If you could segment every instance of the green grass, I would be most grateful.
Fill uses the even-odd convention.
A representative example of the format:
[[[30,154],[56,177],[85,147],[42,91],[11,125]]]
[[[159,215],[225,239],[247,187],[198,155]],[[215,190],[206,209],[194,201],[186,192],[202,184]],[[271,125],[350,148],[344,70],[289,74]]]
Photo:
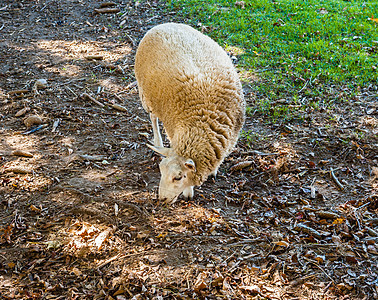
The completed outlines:
[[[238,64],[240,68],[258,75],[263,81],[256,91],[269,99],[278,99],[289,95],[296,98],[296,92],[309,93],[313,96],[322,96],[323,85],[346,85],[355,89],[377,83],[378,79],[378,23],[371,19],[378,18],[378,1],[350,1],[334,0],[324,1],[282,0],[278,1],[266,0],[245,0],[245,9],[235,6],[235,1],[193,0],[172,0],[167,3],[169,8],[187,20],[186,22],[198,28],[200,24],[209,30],[205,32],[224,47],[236,47],[241,49]]]

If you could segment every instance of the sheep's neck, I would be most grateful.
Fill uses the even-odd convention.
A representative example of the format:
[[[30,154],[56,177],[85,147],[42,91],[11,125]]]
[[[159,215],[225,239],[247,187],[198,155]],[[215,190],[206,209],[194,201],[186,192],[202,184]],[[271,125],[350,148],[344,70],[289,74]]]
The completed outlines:
[[[206,133],[206,128],[202,128],[202,126],[181,126],[175,133],[172,142],[172,146],[177,154],[183,157],[192,159],[195,163],[196,167],[196,171],[193,175],[192,179],[193,185],[199,186],[207,179],[208,175],[216,169],[221,162],[219,158],[215,153],[214,147],[211,143],[211,140]]]

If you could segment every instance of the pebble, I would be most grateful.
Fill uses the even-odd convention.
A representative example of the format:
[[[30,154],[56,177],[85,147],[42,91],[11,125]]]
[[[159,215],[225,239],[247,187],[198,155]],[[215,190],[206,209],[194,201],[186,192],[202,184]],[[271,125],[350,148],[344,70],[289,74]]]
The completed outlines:
[[[24,123],[27,128],[28,129],[35,125],[39,125],[42,124],[42,118],[37,115],[32,115],[28,117],[24,120]]]
[[[38,89],[43,89],[47,88],[48,84],[47,80],[45,79],[38,79],[35,83],[35,87]]]

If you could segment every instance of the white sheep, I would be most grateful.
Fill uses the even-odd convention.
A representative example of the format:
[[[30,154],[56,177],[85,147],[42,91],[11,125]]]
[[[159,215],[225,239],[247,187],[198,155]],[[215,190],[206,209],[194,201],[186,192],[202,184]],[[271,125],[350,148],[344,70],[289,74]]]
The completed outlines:
[[[148,31],[140,43],[135,58],[135,74],[137,79],[140,97],[143,107],[150,115],[154,136],[154,146],[149,147],[164,156],[160,164],[161,179],[159,187],[159,199],[174,202],[181,193],[187,198],[193,198],[193,187],[201,185],[207,178],[211,174],[215,176],[220,165],[224,159],[232,150],[236,143],[245,118],[245,104],[241,84],[236,71],[228,55],[215,41],[189,26],[183,24],[167,23],[155,27]],[[158,118],[162,122],[170,142],[170,148],[164,148],[159,129]]]

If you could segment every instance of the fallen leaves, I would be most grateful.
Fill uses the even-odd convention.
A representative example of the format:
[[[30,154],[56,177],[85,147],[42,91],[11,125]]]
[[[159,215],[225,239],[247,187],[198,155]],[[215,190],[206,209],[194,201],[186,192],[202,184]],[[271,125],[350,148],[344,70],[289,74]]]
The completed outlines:
[[[115,228],[111,227],[106,228],[98,227],[92,224],[85,222],[76,222],[71,225],[69,232],[71,233],[71,239],[64,248],[64,251],[68,254],[79,257],[85,257],[91,253],[96,253],[104,248],[106,243],[110,240],[111,236],[114,232]]]

